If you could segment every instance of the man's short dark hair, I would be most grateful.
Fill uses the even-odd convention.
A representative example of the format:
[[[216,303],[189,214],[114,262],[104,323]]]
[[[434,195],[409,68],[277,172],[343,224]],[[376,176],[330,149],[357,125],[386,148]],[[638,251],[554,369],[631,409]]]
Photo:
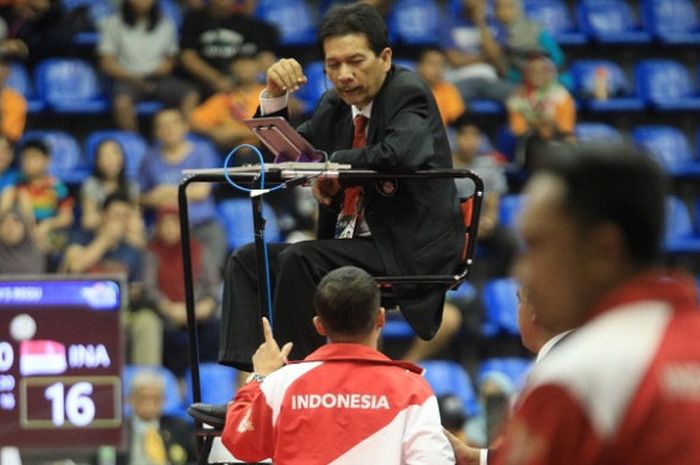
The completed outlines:
[[[42,153],[44,156],[49,157],[51,152],[49,146],[41,139],[37,138],[33,138],[28,140],[23,143],[20,152],[24,152],[27,149],[34,149]]]
[[[377,56],[382,50],[390,46],[387,27],[380,13],[370,5],[360,2],[347,5],[342,5],[331,8],[323,18],[317,32],[317,40],[321,55],[325,57],[325,52],[323,46],[325,40],[330,37],[343,36],[356,33],[365,34],[369,42],[370,47]]]
[[[375,280],[364,270],[351,266],[345,266],[332,271],[325,276],[318,285],[314,298],[315,311],[322,321],[325,328],[332,334],[338,334],[348,336],[357,336],[369,333],[374,326],[376,313],[380,305],[380,290]]]
[[[665,198],[667,191],[667,179],[659,166],[651,157],[627,143],[606,144],[588,143],[563,148],[549,154],[541,172],[548,173],[562,179],[566,187],[564,209],[585,227],[607,222],[615,224],[622,230],[629,259],[641,265],[651,265],[660,257],[665,221]]]

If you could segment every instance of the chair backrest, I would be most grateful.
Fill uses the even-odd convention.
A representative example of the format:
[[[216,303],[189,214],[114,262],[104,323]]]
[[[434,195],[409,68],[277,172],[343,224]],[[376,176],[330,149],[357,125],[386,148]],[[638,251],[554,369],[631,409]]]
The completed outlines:
[[[669,33],[674,34],[690,32],[697,32],[700,27],[697,10],[692,1],[688,0],[645,0],[643,4],[643,21],[647,29],[654,33],[659,34]]]
[[[498,373],[504,375],[511,382],[513,387],[517,390],[521,389],[524,385],[528,374],[532,366],[532,360],[527,358],[511,357],[501,357],[499,358],[493,358],[485,360],[480,364],[478,378],[478,384],[481,385],[485,381],[494,373]]]
[[[467,417],[471,417],[477,415],[481,410],[473,384],[468,374],[462,365],[451,361],[441,360],[426,360],[419,363],[425,370],[424,376],[432,388],[436,396],[451,394],[457,395],[461,400]]]
[[[249,199],[227,199],[218,203],[217,210],[224,226],[227,236],[228,247],[233,250],[245,244],[253,241],[254,237],[252,213],[252,207]],[[267,203],[263,203],[263,215],[267,220],[266,224],[265,237],[266,241],[273,242],[280,240],[280,230],[274,210]]]
[[[102,90],[96,73],[90,64],[83,60],[71,58],[49,58],[39,63],[34,71],[36,91],[38,97],[50,103],[69,100],[74,101],[82,101],[98,99],[102,96]]]
[[[501,278],[488,281],[484,287],[482,293],[482,299],[486,313],[486,319],[501,331],[513,335],[519,335],[519,329],[517,319],[517,311],[518,305],[517,294],[518,284],[513,278]]]
[[[397,0],[393,4],[388,20],[389,33],[392,41],[405,45],[418,45],[439,44],[441,28],[443,23],[441,10],[434,0]]]
[[[694,94],[694,87],[688,71],[681,63],[672,60],[658,59],[641,60],[635,67],[636,88],[641,97],[651,102],[667,102],[671,100],[679,100]]]
[[[57,130],[36,130],[26,131],[18,145],[21,147],[24,142],[33,139],[39,139],[45,142],[49,147],[51,156],[49,168],[52,175],[65,182],[70,183],[78,183],[82,181],[87,174],[86,167],[80,147],[76,139],[70,134],[66,132]]]
[[[94,164],[97,149],[102,142],[110,139],[114,140],[120,144],[125,158],[125,170],[127,179],[132,180],[136,179],[141,162],[148,149],[147,143],[143,137],[138,134],[129,131],[113,130],[100,130],[92,133],[85,139],[85,152],[88,164],[91,168]]]
[[[555,36],[559,33],[568,32],[575,29],[573,20],[566,4],[560,0],[526,0],[524,5],[526,14],[529,18],[539,23],[548,31]]]
[[[32,82],[27,70],[23,64],[18,62],[12,62],[10,65],[10,71],[6,83],[7,86],[15,90],[27,99],[33,97],[34,93]]]
[[[621,0],[580,0],[578,7],[578,16],[581,30],[589,34],[604,33],[620,33],[635,30],[639,25],[637,17],[631,7],[625,2]]]
[[[305,113],[311,113],[315,108],[322,95],[328,90],[334,87],[331,81],[329,80],[324,71],[324,63],[321,61],[315,61],[305,65],[304,72],[308,80],[306,84],[297,92],[297,97],[303,101],[305,106]]]
[[[608,141],[621,142],[624,138],[622,134],[614,127],[604,123],[592,122],[581,122],[576,124],[575,133],[576,139],[581,142],[593,142]]]
[[[679,129],[669,126],[640,126],[633,130],[632,137],[635,143],[648,150],[653,157],[667,170],[671,170],[690,161],[693,157],[690,145],[685,135]]]
[[[665,237],[666,241],[681,238],[685,238],[694,235],[694,231],[690,213],[686,204],[680,198],[673,196],[668,196],[666,200],[666,208]]]
[[[620,94],[626,94],[630,92],[630,87],[629,82],[621,67],[612,61],[606,60],[579,60],[572,63],[571,70],[573,75],[575,88],[576,92],[587,97],[594,96],[598,73],[602,72],[606,74],[607,94],[613,97]]]
[[[166,368],[161,366],[125,365],[122,378],[124,399],[124,412],[125,416],[131,415],[131,407],[128,402],[131,386],[134,376],[142,370],[151,371],[162,377],[165,382],[165,396],[163,409],[163,413],[180,417],[184,416],[184,406],[175,375]]]
[[[214,362],[206,362],[199,365],[199,369],[201,396],[201,402],[216,404],[221,404],[229,402],[234,396],[236,391],[238,371],[231,367],[224,366]],[[193,401],[193,397],[191,387],[191,368],[188,368],[184,377],[186,386],[185,397],[185,405],[190,405]]]
[[[315,22],[311,9],[305,0],[259,0],[256,10],[255,16],[262,20],[277,26],[280,33],[280,40],[283,45],[295,46],[300,45],[309,45],[314,44],[316,39]]]
[[[514,228],[516,221],[524,206],[524,200],[525,198],[523,194],[511,194],[502,196],[499,207],[499,223],[503,226]]]

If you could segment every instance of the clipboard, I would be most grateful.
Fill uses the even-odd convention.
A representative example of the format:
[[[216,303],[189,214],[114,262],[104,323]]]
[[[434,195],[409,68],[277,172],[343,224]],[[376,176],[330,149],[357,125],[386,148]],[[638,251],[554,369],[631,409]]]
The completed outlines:
[[[316,149],[293,128],[284,117],[265,117],[246,119],[243,121],[255,134],[264,145],[275,157],[274,163],[293,162],[316,162],[323,161],[326,157],[324,152]]]

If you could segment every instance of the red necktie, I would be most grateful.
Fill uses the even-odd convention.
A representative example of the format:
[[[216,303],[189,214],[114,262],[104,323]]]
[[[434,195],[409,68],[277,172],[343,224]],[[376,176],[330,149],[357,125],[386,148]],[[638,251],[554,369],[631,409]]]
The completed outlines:
[[[359,204],[361,200],[362,190],[360,186],[347,187],[344,191],[344,197],[343,206],[339,218],[337,230],[337,237],[352,237],[343,235],[343,231],[352,223],[353,229],[359,226]],[[352,148],[360,148],[366,145],[366,127],[368,122],[368,118],[362,114],[358,114],[354,119],[354,131],[352,144]]]

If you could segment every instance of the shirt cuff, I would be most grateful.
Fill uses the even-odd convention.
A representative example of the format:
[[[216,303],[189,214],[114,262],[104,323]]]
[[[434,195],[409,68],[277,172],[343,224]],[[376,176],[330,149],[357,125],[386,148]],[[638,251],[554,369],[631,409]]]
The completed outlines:
[[[484,449],[480,449],[479,465],[488,465],[488,449],[482,448]]]
[[[288,93],[282,96],[273,98],[269,98],[265,97],[266,93],[266,88],[261,93],[259,98],[260,102],[261,115],[264,116],[273,113],[277,112],[287,107],[288,103]]]

